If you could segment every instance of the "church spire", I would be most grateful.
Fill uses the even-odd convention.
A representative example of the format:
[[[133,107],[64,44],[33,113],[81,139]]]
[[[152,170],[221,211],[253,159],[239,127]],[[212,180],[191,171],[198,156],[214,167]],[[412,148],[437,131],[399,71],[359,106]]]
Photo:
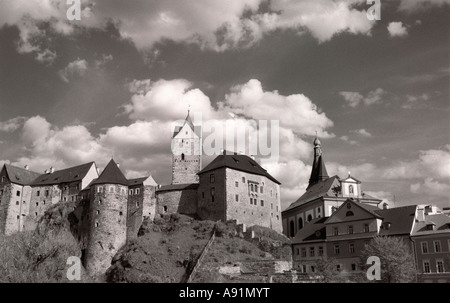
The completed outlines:
[[[308,187],[309,187],[321,181],[325,180],[329,178],[325,165],[322,154],[321,143],[319,139],[316,134],[316,137],[314,141],[314,159],[310,178]]]

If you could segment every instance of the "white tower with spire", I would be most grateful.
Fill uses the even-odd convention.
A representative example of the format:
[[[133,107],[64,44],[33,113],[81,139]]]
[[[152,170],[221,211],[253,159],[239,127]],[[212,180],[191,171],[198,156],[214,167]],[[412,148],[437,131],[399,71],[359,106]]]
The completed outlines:
[[[194,125],[190,116],[190,110],[188,110],[188,114],[182,126],[175,126],[174,133],[172,139],[172,184],[184,184],[197,183],[199,182],[199,178],[197,174],[201,168],[202,137],[201,126],[194,126]]]

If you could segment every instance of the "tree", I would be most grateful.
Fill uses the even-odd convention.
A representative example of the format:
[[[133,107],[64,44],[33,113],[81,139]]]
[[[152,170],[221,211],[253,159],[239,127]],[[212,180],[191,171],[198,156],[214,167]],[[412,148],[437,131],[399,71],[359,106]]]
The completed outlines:
[[[344,282],[345,280],[341,273],[338,269],[338,262],[332,258],[322,257],[315,262],[316,267],[315,273],[316,277],[318,277],[317,281],[321,283],[335,283]]]
[[[381,282],[388,283],[404,283],[416,281],[417,273],[413,256],[409,248],[400,237],[396,237],[375,236],[370,243],[365,245],[365,249],[361,252],[361,267],[367,269],[371,266],[366,264],[367,259],[371,256],[376,256],[380,258],[381,264]]]

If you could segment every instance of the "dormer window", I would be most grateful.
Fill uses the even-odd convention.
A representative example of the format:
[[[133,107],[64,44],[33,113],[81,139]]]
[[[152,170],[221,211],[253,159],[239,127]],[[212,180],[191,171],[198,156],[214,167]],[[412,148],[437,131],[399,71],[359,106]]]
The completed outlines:
[[[426,225],[426,229],[430,231],[434,230],[435,228],[435,224],[433,223],[429,223]]]
[[[382,226],[384,228],[382,229],[389,230],[391,226],[391,223],[389,222],[384,222]]]
[[[349,188],[349,194],[354,194],[354,190],[353,185],[350,185]]]

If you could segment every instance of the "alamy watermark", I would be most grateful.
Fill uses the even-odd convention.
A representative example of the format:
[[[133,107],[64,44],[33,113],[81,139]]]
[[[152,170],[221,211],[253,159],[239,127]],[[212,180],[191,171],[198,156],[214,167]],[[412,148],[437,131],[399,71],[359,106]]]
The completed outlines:
[[[377,280],[377,281],[381,280],[381,262],[379,257],[375,256],[370,256],[367,260],[366,264],[369,265],[371,265],[368,269],[366,273],[366,276],[369,281],[372,281]]]
[[[66,13],[67,19],[71,21],[78,20],[76,21],[80,21],[81,19],[81,0],[67,0],[66,3],[69,7]]]
[[[201,112],[194,112],[193,119],[194,128],[199,128],[199,133],[195,133],[201,140],[185,140],[185,134],[181,135],[179,140],[172,140],[172,153],[175,155],[204,155],[208,156],[219,155],[225,152],[247,154],[251,156],[259,156],[263,162],[278,162],[280,154],[280,120],[246,120],[242,119],[220,120],[209,120],[203,121]],[[173,130],[176,126],[180,127],[184,124],[185,120],[179,120],[172,123]],[[204,138],[201,133],[206,134]]]
[[[379,20],[381,20],[381,0],[367,0],[367,5],[372,5],[367,11],[366,13],[367,17],[370,21]]]

